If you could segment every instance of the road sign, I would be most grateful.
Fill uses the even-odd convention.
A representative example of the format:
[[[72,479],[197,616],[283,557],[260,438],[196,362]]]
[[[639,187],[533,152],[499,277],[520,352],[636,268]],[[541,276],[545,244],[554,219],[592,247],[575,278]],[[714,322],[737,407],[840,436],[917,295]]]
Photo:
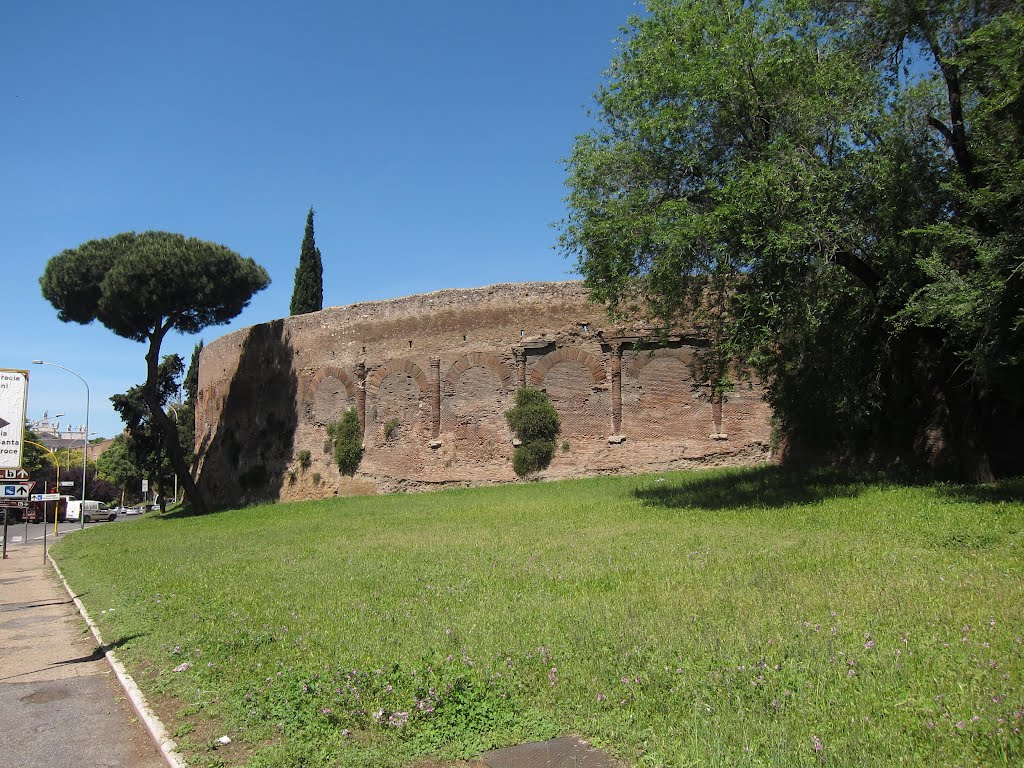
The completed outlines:
[[[26,480],[29,478],[29,474],[27,470],[19,468],[20,469],[8,469],[0,470],[0,480]]]
[[[0,484],[0,498],[19,500],[28,500],[31,490],[34,486],[34,482],[17,482],[15,483],[8,483]]]
[[[0,469],[19,469],[22,465],[22,458],[24,443],[24,433],[28,386],[28,371],[22,370],[0,369]]]
[[[30,500],[35,502],[40,501],[56,501],[60,499],[61,495],[57,493],[43,493],[41,494],[31,494]]]
[[[75,485],[76,483],[73,481],[61,481],[59,485],[62,487],[70,487]]]
[[[18,500],[11,498],[6,499],[0,496],[0,508],[10,508],[27,509],[29,504],[28,500]]]

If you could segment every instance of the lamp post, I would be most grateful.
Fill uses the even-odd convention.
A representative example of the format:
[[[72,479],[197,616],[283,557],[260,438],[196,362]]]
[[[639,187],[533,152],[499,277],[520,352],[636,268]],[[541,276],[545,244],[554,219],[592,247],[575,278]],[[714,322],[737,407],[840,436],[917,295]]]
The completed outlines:
[[[89,427],[88,429],[89,417],[89,405],[90,393],[88,384],[84,378],[74,371],[56,363],[40,360],[33,360],[31,364],[42,365],[47,365],[59,368],[73,375],[81,381],[85,387],[86,393],[85,426],[84,433],[83,460],[82,495],[82,508],[80,512],[80,528],[84,530],[85,512],[84,514],[86,495],[86,479]]]

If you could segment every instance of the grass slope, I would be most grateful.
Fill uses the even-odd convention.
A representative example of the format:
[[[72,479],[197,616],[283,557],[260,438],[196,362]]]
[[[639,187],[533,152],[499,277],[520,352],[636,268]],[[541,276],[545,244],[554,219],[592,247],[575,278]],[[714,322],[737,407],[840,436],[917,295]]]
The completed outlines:
[[[635,766],[993,766],[1024,763],[1024,599],[1024,483],[1016,481],[974,490],[947,486],[911,486],[823,473],[796,475],[771,468],[616,478],[254,507],[202,517],[153,517],[70,536],[53,549],[62,568],[148,695],[158,701],[193,765],[312,766],[408,765],[427,754],[452,761],[492,748],[567,732],[580,732]],[[231,735],[232,745],[216,746],[219,734]]]

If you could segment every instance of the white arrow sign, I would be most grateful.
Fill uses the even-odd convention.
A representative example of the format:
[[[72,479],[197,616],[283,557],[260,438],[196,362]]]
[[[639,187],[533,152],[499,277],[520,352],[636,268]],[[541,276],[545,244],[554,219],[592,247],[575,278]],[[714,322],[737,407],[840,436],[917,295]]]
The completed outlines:
[[[29,499],[32,484],[17,483],[13,484],[8,483],[1,485],[2,491],[1,497],[11,499]]]

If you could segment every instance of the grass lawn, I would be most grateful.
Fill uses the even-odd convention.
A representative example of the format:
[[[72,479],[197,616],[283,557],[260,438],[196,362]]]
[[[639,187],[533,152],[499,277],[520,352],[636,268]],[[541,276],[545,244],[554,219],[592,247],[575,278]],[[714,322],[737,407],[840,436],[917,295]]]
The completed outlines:
[[[1018,766],[1024,763],[1024,481],[973,489],[938,485],[915,486],[827,473],[796,474],[768,468],[612,478],[251,507],[202,517],[147,517],[129,524],[105,525],[65,538],[52,553],[194,766],[406,766],[427,758],[458,761],[488,749],[574,731],[634,766]]]

